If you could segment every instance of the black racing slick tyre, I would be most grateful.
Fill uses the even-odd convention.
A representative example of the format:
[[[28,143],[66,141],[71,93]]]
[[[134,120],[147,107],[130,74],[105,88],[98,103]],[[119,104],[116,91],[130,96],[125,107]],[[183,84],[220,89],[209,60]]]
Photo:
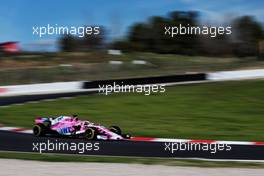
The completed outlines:
[[[96,139],[96,130],[92,128],[87,128],[84,134],[85,139],[89,140],[93,140]]]
[[[122,133],[121,128],[117,126],[110,126],[109,130],[119,135],[123,134]]]
[[[34,125],[33,130],[33,134],[38,137],[43,136],[45,136],[45,126],[42,124],[36,124],[38,125]]]

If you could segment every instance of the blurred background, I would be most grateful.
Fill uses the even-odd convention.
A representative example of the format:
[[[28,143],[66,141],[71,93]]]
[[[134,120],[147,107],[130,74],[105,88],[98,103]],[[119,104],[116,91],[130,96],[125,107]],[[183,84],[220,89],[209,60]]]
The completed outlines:
[[[254,0],[225,0],[219,1],[197,0],[135,0],[131,1],[117,0],[108,1],[102,0],[55,1],[47,0],[43,3],[32,0],[23,1],[17,0],[1,1],[0,11],[0,126],[32,128],[34,117],[78,114],[81,119],[87,120],[107,126],[115,124],[134,136],[188,139],[202,139],[242,141],[264,141],[263,129],[264,99],[264,70],[264,1]],[[85,95],[80,87],[83,82],[65,83],[59,83],[23,86],[6,86],[12,85],[74,81],[83,81],[168,75],[192,73],[202,73],[235,70],[250,70],[261,74],[259,79],[228,81],[215,81],[198,84],[179,85],[167,87],[165,93],[154,93],[148,96],[138,93],[113,94],[106,96],[99,94]],[[189,26],[232,27],[232,34],[213,37],[205,35],[179,35],[172,38],[165,34],[164,26],[177,26],[181,24]],[[74,35],[45,35],[41,37],[33,34],[33,27],[48,26],[100,26],[100,34],[81,37]],[[68,99],[58,99],[50,101],[39,101],[47,98],[49,91],[56,93],[71,91],[81,91],[82,95]],[[247,77],[248,71],[217,74],[212,74],[221,78],[230,76]],[[33,98],[34,103],[27,103],[28,97]],[[44,94],[44,98],[38,98],[37,93]],[[229,167],[235,163],[222,163]],[[103,161],[98,157],[95,161]],[[151,158],[148,163],[154,163]]]
[[[251,1],[241,0],[222,1],[214,2],[208,0],[196,1],[190,0],[170,1],[172,0],[143,1],[137,0],[133,2],[118,0],[109,2],[100,0],[90,2],[82,0],[75,2],[53,2],[41,4],[31,0],[22,3],[18,0],[4,1],[0,8],[1,13],[0,22],[0,85],[6,85],[45,82],[81,80],[90,80],[131,77],[137,77],[149,75],[164,75],[191,72],[205,72],[219,70],[232,70],[237,69],[260,68],[264,67],[263,16],[263,2],[255,0]],[[180,35],[174,38],[164,35],[164,26],[177,26],[180,24],[194,26],[232,26],[232,35],[220,35],[214,38],[206,35]],[[100,26],[100,35],[86,35],[82,38],[72,35],[48,35],[41,37],[33,34],[32,26],[48,26],[46,24],[62,26]]]

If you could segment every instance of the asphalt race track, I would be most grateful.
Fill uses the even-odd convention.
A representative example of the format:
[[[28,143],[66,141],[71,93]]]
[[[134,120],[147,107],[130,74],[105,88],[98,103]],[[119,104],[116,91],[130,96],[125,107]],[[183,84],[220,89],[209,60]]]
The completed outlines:
[[[81,143],[88,143],[92,145],[96,143],[99,147],[99,150],[66,150],[66,148],[63,150],[52,150],[48,151],[47,149],[41,153],[79,154],[82,155],[94,155],[117,156],[126,156],[149,157],[159,157],[182,158],[199,158],[206,159],[239,160],[264,160],[264,145],[257,146],[243,145],[231,145],[232,149],[231,151],[219,151],[214,154],[207,151],[179,151],[172,153],[168,151],[165,151],[165,143],[161,142],[118,141],[90,141],[79,139],[58,138],[52,137],[36,137],[31,134],[25,134],[13,132],[4,131],[0,131],[0,151],[7,151],[30,152],[40,153],[39,152],[40,145],[33,150],[35,144],[45,143],[47,148],[48,143],[67,143],[69,144],[74,143],[77,145]]]

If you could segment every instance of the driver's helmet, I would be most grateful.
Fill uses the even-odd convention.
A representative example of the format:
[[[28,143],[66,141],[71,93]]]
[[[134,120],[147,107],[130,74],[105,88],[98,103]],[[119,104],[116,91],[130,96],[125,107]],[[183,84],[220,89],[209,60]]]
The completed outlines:
[[[89,125],[91,123],[88,121],[84,121],[83,124],[85,126]]]
[[[79,121],[78,117],[75,113],[73,116],[73,121],[77,121],[75,122]]]

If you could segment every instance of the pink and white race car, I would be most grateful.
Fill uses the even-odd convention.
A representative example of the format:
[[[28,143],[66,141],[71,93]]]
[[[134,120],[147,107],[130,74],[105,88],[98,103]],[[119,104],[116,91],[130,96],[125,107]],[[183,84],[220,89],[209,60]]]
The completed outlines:
[[[54,118],[44,117],[40,117],[35,119],[35,124],[33,128],[33,134],[36,136],[57,135],[62,136],[66,136],[78,138],[84,138],[90,140],[120,140],[129,139],[130,135],[126,134],[122,134],[122,133],[121,129],[117,126],[112,126],[108,128],[105,127],[98,124],[96,124],[92,123],[92,122],[79,120],[76,115],[72,116],[61,116]]]

